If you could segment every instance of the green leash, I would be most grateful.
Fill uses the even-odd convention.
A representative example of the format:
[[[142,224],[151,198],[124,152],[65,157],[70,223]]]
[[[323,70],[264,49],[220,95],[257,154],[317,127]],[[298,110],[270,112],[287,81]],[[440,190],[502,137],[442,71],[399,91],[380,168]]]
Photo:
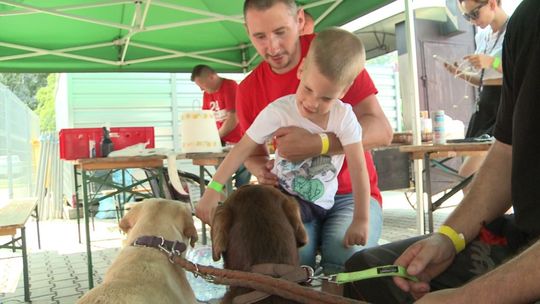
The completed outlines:
[[[406,270],[403,266],[393,265],[388,265],[384,266],[381,266],[359,271],[347,273],[341,273],[334,275],[329,276],[325,278],[332,282],[340,284],[361,280],[375,278],[379,277],[396,276],[404,278],[415,282],[419,281],[417,277],[408,274]]]

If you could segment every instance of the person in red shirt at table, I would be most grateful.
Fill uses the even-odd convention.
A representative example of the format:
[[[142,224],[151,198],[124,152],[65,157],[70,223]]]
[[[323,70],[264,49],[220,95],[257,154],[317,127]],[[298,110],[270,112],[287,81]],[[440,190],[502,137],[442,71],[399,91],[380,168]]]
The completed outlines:
[[[244,4],[244,16],[248,35],[253,45],[263,60],[239,85],[236,102],[238,119],[243,130],[247,130],[261,110],[279,97],[295,93],[299,84],[297,76],[298,66],[307,53],[311,42],[315,38],[313,34],[300,36],[300,31],[304,25],[304,11],[296,6],[295,0],[246,0]],[[377,245],[381,233],[382,223],[382,198],[377,185],[377,176],[371,155],[366,151],[365,158],[369,174],[371,195],[369,221],[369,234],[365,247],[359,245],[346,247],[343,241],[347,229],[353,219],[354,202],[349,172],[345,163],[338,177],[338,189],[334,205],[327,213],[304,224],[308,234],[308,244],[300,249],[301,264],[316,266],[316,253],[320,248],[321,258],[320,264],[327,275],[344,270],[344,263],[354,253],[366,247]],[[363,130],[362,144],[365,150],[390,144],[392,137],[392,129],[379,104],[375,95],[377,91],[367,71],[363,70],[357,77],[351,87],[342,100],[350,104]],[[325,153],[329,146],[329,154],[339,154],[344,152],[338,138],[333,133],[321,134],[311,133],[299,127],[285,127],[278,129],[274,135],[281,156],[291,161],[298,161]],[[266,151],[257,150],[244,164],[255,175],[260,183],[277,185],[277,176],[270,172],[274,164],[269,159]]]
[[[191,76],[191,81],[195,82],[203,92],[203,101],[202,110],[211,110],[214,112],[220,138],[223,144],[235,144],[240,140],[243,134],[238,124],[235,108],[235,101],[238,84],[233,80],[220,77],[210,66],[201,64],[194,67]],[[241,166],[236,172],[234,176],[235,184],[237,188],[250,182],[251,175],[245,167]]]

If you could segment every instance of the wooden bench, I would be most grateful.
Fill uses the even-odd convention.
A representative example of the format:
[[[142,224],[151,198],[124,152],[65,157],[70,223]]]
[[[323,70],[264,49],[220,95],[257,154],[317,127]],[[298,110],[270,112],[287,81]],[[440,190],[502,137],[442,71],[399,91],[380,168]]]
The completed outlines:
[[[28,219],[31,215],[36,218],[38,238],[38,245],[40,249],[39,220],[37,202],[37,198],[27,198],[25,199],[11,199],[4,206],[0,207],[0,236],[11,236],[11,241],[0,245],[0,249],[22,250],[23,268],[24,298],[26,302],[30,302],[29,279],[28,262],[26,240],[25,226]],[[20,235],[16,237],[18,229],[20,231]]]

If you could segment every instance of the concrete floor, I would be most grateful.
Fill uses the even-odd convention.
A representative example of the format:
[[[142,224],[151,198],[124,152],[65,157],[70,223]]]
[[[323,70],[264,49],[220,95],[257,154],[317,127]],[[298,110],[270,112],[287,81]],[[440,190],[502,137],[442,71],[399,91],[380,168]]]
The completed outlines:
[[[29,252],[30,286],[32,303],[52,303],[67,304],[74,303],[88,290],[88,286],[85,243],[81,244],[78,241],[76,220],[55,220],[51,221],[40,222],[41,242],[42,248],[38,249],[35,223],[30,221],[27,225],[27,233]],[[384,192],[384,225],[380,243],[385,243],[417,235],[416,222],[416,211],[407,203],[403,192]],[[95,231],[92,231],[92,246],[95,284],[101,283],[102,277],[106,270],[113,260],[120,248],[122,236],[119,232],[115,220],[96,220]],[[24,296],[22,274],[22,260],[19,253],[15,254],[8,250],[1,250],[0,255],[0,304],[15,303],[24,303]],[[453,208],[445,208],[435,212],[435,225],[438,226]],[[459,201],[459,197],[455,197],[449,204]],[[1,237],[0,242],[5,240]]]

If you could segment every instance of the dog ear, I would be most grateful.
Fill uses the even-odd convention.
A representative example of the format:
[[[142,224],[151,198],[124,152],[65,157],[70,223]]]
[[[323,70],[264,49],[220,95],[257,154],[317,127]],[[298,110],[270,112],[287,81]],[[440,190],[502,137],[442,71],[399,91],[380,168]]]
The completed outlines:
[[[302,247],[307,243],[308,239],[307,233],[302,222],[300,212],[298,205],[294,198],[287,196],[281,201],[283,201],[281,205],[284,212],[288,220],[293,228],[297,244],[297,247]]]
[[[132,207],[123,217],[119,223],[119,227],[124,233],[128,233],[130,229],[134,226],[138,219],[140,212],[143,203],[139,203]]]
[[[193,219],[190,208],[183,208],[182,211],[182,216],[183,230],[182,232],[184,236],[190,239],[190,244],[193,248],[198,239],[198,236],[196,228]]]
[[[233,215],[230,209],[225,205],[219,205],[215,210],[214,216],[212,221],[211,232],[212,246],[213,260],[217,261],[221,258],[221,254],[226,251],[228,243],[229,233],[232,225],[233,219]]]

